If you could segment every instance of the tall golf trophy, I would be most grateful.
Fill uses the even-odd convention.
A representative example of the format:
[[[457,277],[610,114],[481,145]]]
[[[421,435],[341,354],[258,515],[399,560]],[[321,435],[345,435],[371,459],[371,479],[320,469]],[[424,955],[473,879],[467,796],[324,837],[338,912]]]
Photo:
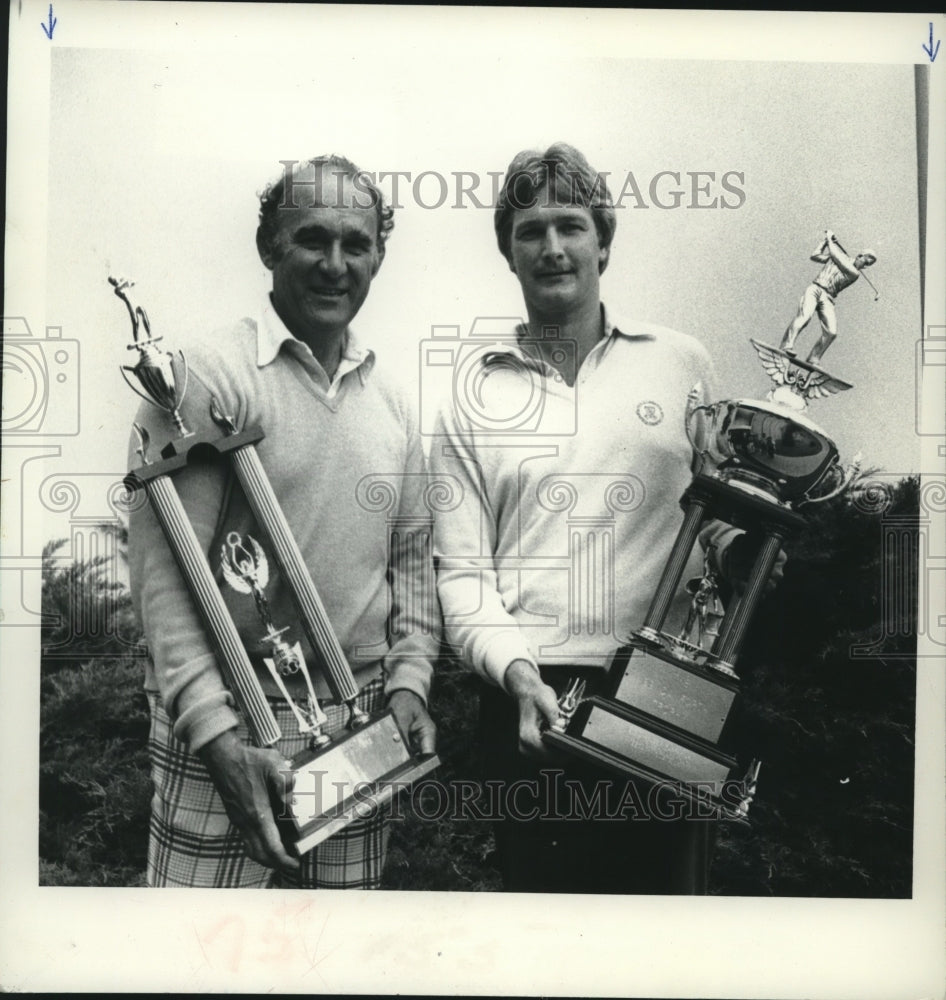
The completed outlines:
[[[584,684],[575,680],[561,697],[559,722],[543,733],[546,744],[649,787],[681,795],[697,809],[691,814],[745,822],[756,787],[761,762],[754,760],[743,768],[727,750],[732,727],[728,725],[739,691],[737,665],[740,648],[785,540],[807,524],[796,508],[842,494],[859,471],[859,457],[842,473],[835,443],[805,415],[808,402],[852,387],[809,360],[799,360],[793,351],[750,340],[773,384],[765,401],[738,398],[701,406],[702,386],[695,386],[689,395],[685,417],[688,436],[701,465],[682,497],[683,521],[644,620],[626,644],[612,654],[603,693],[583,698]],[[687,621],[680,633],[665,631],[665,621],[703,524],[717,518],[761,540],[743,593],[731,595],[724,610],[711,560],[704,558],[703,575],[686,586],[691,598]]]
[[[400,791],[440,765],[436,754],[412,754],[402,739],[390,709],[368,717],[356,704],[358,687],[255,447],[265,434],[258,427],[239,431],[215,398],[210,407],[212,426],[200,433],[185,426],[179,411],[187,386],[187,365],[183,353],[172,354],[157,348],[162,337],[152,335],[146,312],[131,301],[131,282],[110,278],[116,295],[125,303],[132,321],[133,341],[128,347],[139,352],[137,365],[121,367],[126,381],[137,394],[170,415],[179,436],[164,444],[158,462],[149,460],[149,434],[136,423],[142,465],[128,474],[124,483],[131,492],[144,489],[216,653],[221,672],[244,717],[252,742],[260,748],[273,745],[283,735],[227,607],[214,573],[182,505],[172,477],[183,468],[214,453],[230,463],[279,570],[291,590],[300,626],[319,659],[318,665],[337,704],[347,706],[348,722],[345,732],[332,740],[323,730],[325,719],[299,642],[290,643],[286,635],[293,625],[273,621],[266,594],[270,564],[260,539],[230,531],[216,554],[225,584],[253,601],[260,619],[262,643],[272,652],[263,663],[288,704],[308,747],[290,761],[293,794],[287,839],[294,852],[302,855],[356,819],[369,815]],[[287,681],[295,677],[300,674],[306,695],[301,706],[292,698]]]

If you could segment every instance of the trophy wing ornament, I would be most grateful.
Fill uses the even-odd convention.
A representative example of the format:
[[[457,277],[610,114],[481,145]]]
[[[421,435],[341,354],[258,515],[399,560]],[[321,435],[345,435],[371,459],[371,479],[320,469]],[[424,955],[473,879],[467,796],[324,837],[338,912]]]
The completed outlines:
[[[269,582],[269,572],[268,563],[261,547],[254,537],[248,535],[242,538],[236,532],[230,532],[223,544],[220,563],[224,578],[228,584],[239,593],[250,594],[257,590],[265,590]]]
[[[786,384],[788,374],[791,364],[791,359],[783,351],[755,340],[749,339],[758,355],[765,372],[776,385]]]
[[[823,371],[814,371],[808,381],[806,399],[822,398],[836,394],[846,389],[851,388],[850,384]]]
[[[806,409],[809,400],[825,397],[852,388],[851,384],[829,373],[817,365],[797,358],[791,351],[775,347],[750,338],[750,342],[756,350],[763,368],[774,385],[766,398],[770,401],[801,413]]]

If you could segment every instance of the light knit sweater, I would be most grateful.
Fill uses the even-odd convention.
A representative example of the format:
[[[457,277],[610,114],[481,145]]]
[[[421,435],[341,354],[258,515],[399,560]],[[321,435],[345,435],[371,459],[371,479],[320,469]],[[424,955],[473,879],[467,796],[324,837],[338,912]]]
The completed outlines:
[[[333,384],[306,345],[292,337],[267,301],[258,322],[248,319],[215,334],[188,356],[190,378],[181,413],[189,429],[208,430],[211,394],[241,430],[259,426],[266,433],[257,449],[360,688],[383,673],[388,693],[399,688],[412,690],[426,702],[439,639],[439,612],[434,591],[425,498],[426,470],[414,412],[407,395],[374,368],[374,355],[350,336]],[[129,545],[131,588],[151,652],[145,687],[159,691],[179,738],[194,751],[237,723],[233,704],[198,616],[152,511],[146,504],[130,516]],[[268,548],[232,473],[220,464],[200,463],[175,474],[173,480],[218,580],[221,543],[229,531],[250,534]],[[252,598],[223,585],[225,600],[267,693],[278,694],[260,658],[268,651],[259,641],[264,631]],[[300,640],[309,666],[315,662],[273,557],[269,551],[270,580],[266,593],[276,628],[289,625],[288,641]],[[175,434],[169,417],[145,403],[136,418],[149,430],[156,451]],[[318,697],[330,696],[322,675],[313,670]],[[305,690],[297,679],[293,689],[300,694]]]
[[[611,323],[604,312],[604,336],[588,354],[571,388],[553,368],[513,345],[511,330],[506,346],[465,344],[464,374],[440,409],[430,455],[432,475],[453,490],[455,500],[435,517],[435,548],[446,639],[474,671],[501,687],[506,669],[517,657],[539,664],[606,665],[608,655],[642,624],[683,517],[679,501],[691,478],[692,449],[684,430],[687,395],[698,381],[706,398],[712,399],[713,369],[705,349],[693,338],[646,323]],[[681,588],[665,627],[681,627],[689,600]],[[702,574],[702,551],[696,546],[683,580]],[[709,531],[715,544],[730,540],[735,530],[718,522]]]

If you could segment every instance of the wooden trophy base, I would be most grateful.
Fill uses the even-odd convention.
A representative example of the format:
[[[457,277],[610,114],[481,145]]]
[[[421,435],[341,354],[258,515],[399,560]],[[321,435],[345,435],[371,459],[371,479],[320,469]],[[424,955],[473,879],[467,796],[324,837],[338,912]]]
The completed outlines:
[[[402,740],[393,714],[388,710],[323,749],[303,752],[292,759],[293,784],[292,813],[288,819],[290,847],[299,855],[304,854],[354,821],[368,817],[407,787],[439,766],[440,761],[436,754],[412,755]]]
[[[717,746],[739,690],[734,680],[718,671],[675,655],[666,649],[636,639],[614,653],[610,668],[610,696],[596,695],[582,701],[564,732],[548,729],[542,737],[547,744],[604,769],[671,796],[676,794],[689,804],[692,818],[731,818],[744,792],[738,761]]]

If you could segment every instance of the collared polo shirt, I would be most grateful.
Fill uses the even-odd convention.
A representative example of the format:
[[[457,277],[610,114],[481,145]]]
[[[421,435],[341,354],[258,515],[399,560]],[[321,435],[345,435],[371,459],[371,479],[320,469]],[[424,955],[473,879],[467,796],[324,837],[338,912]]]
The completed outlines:
[[[519,327],[515,342],[484,344],[475,375],[455,382],[454,391],[441,408],[430,456],[432,470],[454,486],[458,502],[435,518],[435,549],[439,564],[438,584],[448,639],[474,669],[500,685],[508,664],[518,657],[538,663],[601,665],[643,620],[682,519],[679,501],[691,478],[692,449],[684,428],[688,393],[699,383],[704,399],[712,399],[713,372],[706,350],[694,338],[651,324],[613,319],[604,311],[604,335],[586,357],[572,386],[529,349],[527,332]],[[675,604],[673,619],[686,617],[685,593]],[[700,575],[702,556],[695,551],[689,575]]]
[[[353,330],[348,329],[343,343],[341,357],[337,370],[331,379],[308,345],[293,335],[281,319],[267,296],[262,307],[257,336],[257,364],[261,368],[273,362],[283,347],[300,362],[328,399],[335,399],[344,378],[349,373],[364,368],[360,374],[363,383],[374,364],[374,352],[363,345]]]

